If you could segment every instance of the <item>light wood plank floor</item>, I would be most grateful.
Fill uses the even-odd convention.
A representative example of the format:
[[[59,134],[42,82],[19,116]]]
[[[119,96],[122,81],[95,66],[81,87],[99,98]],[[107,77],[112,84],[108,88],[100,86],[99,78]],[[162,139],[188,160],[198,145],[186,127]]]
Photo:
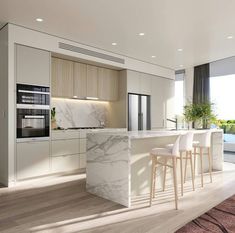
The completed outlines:
[[[232,195],[235,194],[235,164],[226,164],[224,172],[217,172],[213,174],[214,181],[212,185],[209,182],[209,177],[206,177],[205,187],[201,190],[200,185],[200,179],[197,177],[197,189],[193,193],[191,189],[191,182],[187,181],[185,191],[184,197],[180,197],[178,211],[174,210],[174,206],[173,191],[170,184],[165,192],[158,192],[152,207],[148,207],[149,196],[142,196],[133,200],[133,207],[129,208],[125,208],[117,204],[89,194],[85,190],[85,174],[70,174],[31,181],[24,182],[12,188],[0,188],[0,232],[9,233],[25,232],[44,233],[71,233],[80,232],[84,233],[93,232],[141,233],[150,232],[169,233],[174,231]]]

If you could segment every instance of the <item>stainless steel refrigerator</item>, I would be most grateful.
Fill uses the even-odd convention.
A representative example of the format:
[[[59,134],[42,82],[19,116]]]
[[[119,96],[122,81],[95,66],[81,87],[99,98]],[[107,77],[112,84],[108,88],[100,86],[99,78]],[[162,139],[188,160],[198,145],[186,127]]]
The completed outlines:
[[[150,96],[148,95],[142,95],[138,94],[128,93],[128,130],[130,131],[143,130],[150,130],[151,128],[151,124],[150,103]]]

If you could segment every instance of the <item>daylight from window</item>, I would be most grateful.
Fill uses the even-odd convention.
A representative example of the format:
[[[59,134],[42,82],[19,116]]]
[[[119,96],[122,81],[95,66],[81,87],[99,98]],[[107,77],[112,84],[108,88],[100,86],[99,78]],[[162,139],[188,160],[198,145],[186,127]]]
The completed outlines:
[[[177,80],[179,81],[175,81],[175,114],[178,115],[183,115],[184,98],[184,81],[182,80]]]
[[[215,77],[211,77],[210,80],[210,88],[211,102],[214,103],[215,112],[217,115],[217,119],[230,120],[234,120],[235,118],[235,74],[231,75],[221,76]]]

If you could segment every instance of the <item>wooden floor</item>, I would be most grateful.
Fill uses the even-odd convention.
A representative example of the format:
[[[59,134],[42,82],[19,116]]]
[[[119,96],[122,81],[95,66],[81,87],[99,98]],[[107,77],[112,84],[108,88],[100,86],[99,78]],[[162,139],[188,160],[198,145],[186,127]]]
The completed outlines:
[[[178,211],[174,210],[173,189],[169,186],[165,193],[159,192],[156,197],[151,208],[148,205],[149,196],[143,196],[133,200],[133,207],[128,209],[117,204],[89,194],[85,190],[85,174],[72,174],[61,176],[46,178],[35,181],[30,181],[22,183],[12,188],[0,188],[0,232],[10,232],[14,233],[21,232],[29,232],[40,233],[45,232],[68,233],[83,232],[81,233],[94,232],[104,233],[109,232],[136,233],[155,232],[164,233],[173,232],[182,226],[232,195],[235,194],[235,164],[226,164],[226,171],[212,174],[214,179],[213,185],[209,183],[209,177],[206,178],[205,186],[202,190],[199,186],[200,179],[197,178],[197,189],[193,193],[191,189],[191,183],[187,181],[185,197],[180,197]]]

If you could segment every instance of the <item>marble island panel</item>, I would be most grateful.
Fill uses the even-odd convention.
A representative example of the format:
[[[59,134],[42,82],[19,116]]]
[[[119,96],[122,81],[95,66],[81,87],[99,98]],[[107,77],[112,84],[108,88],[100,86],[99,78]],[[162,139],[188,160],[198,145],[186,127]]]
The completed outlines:
[[[177,131],[162,130],[156,131],[145,131],[131,132],[125,131],[112,130],[108,131],[95,131],[87,133],[87,191],[91,193],[107,199],[121,204],[128,207],[131,206],[131,198],[144,194],[148,194],[150,189],[150,178],[151,164],[149,152],[152,148],[162,146],[169,143],[173,143],[178,135],[188,132],[183,130]],[[223,131],[214,129],[212,131],[211,145],[212,149],[213,169],[216,170],[223,170]],[[193,130],[196,140],[198,134],[205,132],[205,130]],[[204,171],[206,172],[208,169],[207,159],[204,162]]]

